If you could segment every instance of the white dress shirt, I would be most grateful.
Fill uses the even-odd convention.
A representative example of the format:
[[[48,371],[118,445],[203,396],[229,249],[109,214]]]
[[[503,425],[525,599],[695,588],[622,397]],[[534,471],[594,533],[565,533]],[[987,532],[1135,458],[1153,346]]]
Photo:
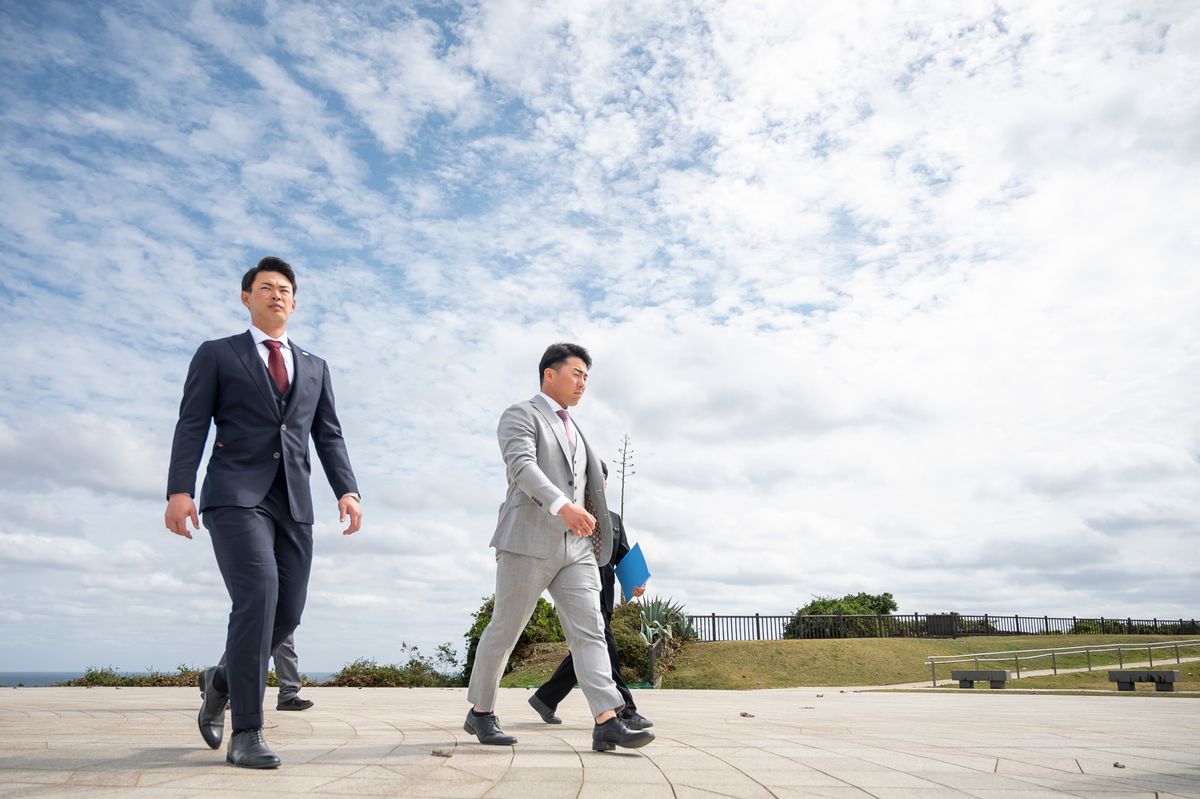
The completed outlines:
[[[280,341],[282,345],[280,349],[288,377],[289,387],[294,381],[294,367],[293,354],[285,332],[280,338],[274,340]],[[262,343],[273,338],[252,325],[250,331],[255,343],[257,352],[269,370],[269,359],[270,349]]]
[[[547,403],[555,414],[562,409],[568,411],[568,420],[564,423],[570,426],[570,432],[567,439],[573,438],[577,443],[580,441],[578,432],[571,417],[568,409],[557,401],[543,392],[538,393]],[[556,515],[561,508],[571,500],[563,494],[549,506],[549,514]]]

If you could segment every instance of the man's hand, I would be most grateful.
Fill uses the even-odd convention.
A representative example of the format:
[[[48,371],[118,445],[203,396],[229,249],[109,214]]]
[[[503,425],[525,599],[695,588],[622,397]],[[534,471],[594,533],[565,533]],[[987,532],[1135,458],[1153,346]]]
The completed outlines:
[[[635,598],[640,597],[645,593],[645,584],[637,587],[632,590],[631,596]]]
[[[189,539],[193,537],[187,526],[187,521],[190,517],[194,528],[198,531],[200,527],[199,519],[193,499],[188,493],[176,493],[169,496],[167,508],[164,515],[165,528],[178,535]]]
[[[349,516],[350,523],[347,529],[343,531],[343,535],[350,535],[356,532],[360,529],[362,520],[362,514],[358,500],[353,494],[348,494],[341,497],[338,504],[340,515],[340,521],[344,523]]]
[[[581,507],[569,501],[558,510],[558,514],[563,518],[571,532],[580,537],[587,537],[593,534],[597,519]]]

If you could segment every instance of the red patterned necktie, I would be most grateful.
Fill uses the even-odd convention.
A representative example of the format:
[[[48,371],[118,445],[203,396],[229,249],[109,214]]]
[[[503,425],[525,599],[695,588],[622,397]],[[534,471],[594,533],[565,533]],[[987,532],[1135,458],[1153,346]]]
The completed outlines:
[[[268,371],[275,383],[281,394],[287,391],[289,384],[287,372],[281,350],[283,343],[277,340],[267,339],[262,343],[269,348]]]

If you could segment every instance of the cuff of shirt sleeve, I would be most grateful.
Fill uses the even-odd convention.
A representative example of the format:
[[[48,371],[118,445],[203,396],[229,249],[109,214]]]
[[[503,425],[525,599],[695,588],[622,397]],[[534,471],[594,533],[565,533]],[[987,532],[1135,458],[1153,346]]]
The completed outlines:
[[[549,508],[549,513],[552,515],[557,515],[560,509],[569,502],[566,496],[561,496],[553,502]]]

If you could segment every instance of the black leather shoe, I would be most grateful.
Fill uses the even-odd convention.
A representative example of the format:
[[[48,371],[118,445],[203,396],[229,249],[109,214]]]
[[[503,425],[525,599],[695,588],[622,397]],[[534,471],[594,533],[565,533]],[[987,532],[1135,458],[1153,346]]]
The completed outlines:
[[[653,722],[643,716],[636,711],[626,710],[621,713],[620,718],[630,730],[644,730],[653,727]]]
[[[494,745],[512,745],[517,743],[517,738],[504,734],[498,725],[498,720],[493,713],[478,715],[472,708],[468,713],[464,723],[464,731],[475,735],[481,744]]]
[[[228,763],[238,767],[261,769],[272,769],[280,767],[280,760],[271,749],[267,746],[261,729],[254,729],[241,731],[233,734],[230,741],[226,759]]]
[[[611,750],[618,746],[626,748],[640,748],[650,743],[655,737],[653,733],[645,731],[633,731],[617,716],[603,723],[594,726],[593,735],[593,750],[600,751],[606,751]]]
[[[536,711],[545,723],[550,724],[562,724],[562,719],[556,716],[553,708],[551,708],[538,698],[536,694],[532,694],[529,699],[528,702],[532,708]]]
[[[211,667],[199,673],[199,681],[202,699],[197,719],[200,732],[206,744],[213,749],[219,749],[223,739],[226,709],[228,705],[228,694],[218,691],[213,684],[213,679],[218,667]]]
[[[287,698],[279,700],[276,709],[280,711],[301,711],[309,709],[314,705],[313,701],[299,698],[298,695],[293,695]]]

